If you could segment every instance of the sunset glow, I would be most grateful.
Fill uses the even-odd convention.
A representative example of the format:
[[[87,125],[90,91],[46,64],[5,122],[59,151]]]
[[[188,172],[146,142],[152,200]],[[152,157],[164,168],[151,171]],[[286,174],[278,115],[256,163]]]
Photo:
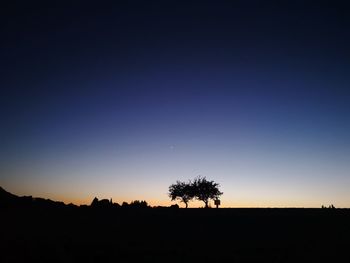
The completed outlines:
[[[2,33],[2,58],[3,68],[1,106],[0,186],[15,194],[36,196],[80,204],[90,204],[94,197],[107,198],[119,203],[145,199],[151,206],[168,206],[172,204],[167,194],[169,185],[178,180],[188,180],[201,175],[220,184],[222,207],[316,207],[333,204],[337,207],[350,207],[350,161],[350,107],[349,26],[329,9],[312,7],[279,9],[250,7],[243,4],[231,5],[225,2],[214,7],[205,4],[163,9],[159,6],[138,8],[123,4],[116,8],[91,14],[81,9],[71,12],[64,9],[50,9],[51,13],[36,17],[36,11],[26,9],[18,16],[10,16]],[[189,207],[203,207],[201,202],[190,202]]]

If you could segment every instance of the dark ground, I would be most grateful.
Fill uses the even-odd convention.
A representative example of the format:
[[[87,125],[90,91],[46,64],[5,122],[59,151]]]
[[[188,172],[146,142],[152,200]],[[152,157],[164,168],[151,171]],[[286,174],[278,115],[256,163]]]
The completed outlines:
[[[159,208],[137,209],[102,209],[65,207],[59,208],[40,208],[26,207],[14,208],[6,207],[0,209],[1,220],[0,237],[1,247],[0,262],[159,262],[350,262],[350,210],[346,209],[181,209]]]

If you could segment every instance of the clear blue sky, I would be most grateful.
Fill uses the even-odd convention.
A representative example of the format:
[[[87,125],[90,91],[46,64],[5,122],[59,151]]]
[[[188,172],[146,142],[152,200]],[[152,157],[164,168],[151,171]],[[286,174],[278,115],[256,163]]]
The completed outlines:
[[[266,1],[225,3],[213,2],[196,3],[118,4],[104,8],[88,4],[71,6],[8,7],[3,18],[1,53],[2,76],[1,115],[2,119],[0,185],[10,191],[20,195],[31,195],[78,203],[89,203],[93,197],[110,198],[117,202],[145,199],[153,205],[167,205],[171,203],[167,195],[168,186],[178,180],[186,180],[202,175],[221,184],[223,206],[294,206],[315,207],[332,204],[338,207],[350,207],[350,163],[350,63],[350,43],[348,6],[335,3],[331,6],[320,1],[318,5],[292,1],[281,4]]]

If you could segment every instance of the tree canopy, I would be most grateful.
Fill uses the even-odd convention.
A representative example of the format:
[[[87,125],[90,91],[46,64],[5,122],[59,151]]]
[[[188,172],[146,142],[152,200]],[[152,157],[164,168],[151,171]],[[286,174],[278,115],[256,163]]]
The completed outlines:
[[[209,181],[204,177],[198,176],[200,177],[195,178],[195,179],[192,184],[193,192],[194,197],[198,200],[202,201],[205,203],[205,207],[208,208],[208,203],[210,199],[218,199],[223,193],[219,191],[219,184],[214,182],[215,181]]]
[[[204,202],[207,209],[208,205],[210,199],[214,200],[219,198],[223,193],[219,191],[219,184],[213,181],[209,181],[204,177],[199,176],[193,180],[193,182],[189,181],[188,183],[184,182],[178,181],[176,183],[169,186],[169,196],[171,199],[173,201],[177,199],[184,203],[188,208],[188,203],[193,199],[199,200]]]
[[[171,199],[173,201],[177,199],[184,203],[185,203],[187,209],[188,205],[188,203],[193,197],[191,182],[187,183],[179,181],[176,182],[176,183],[169,186],[169,196]]]

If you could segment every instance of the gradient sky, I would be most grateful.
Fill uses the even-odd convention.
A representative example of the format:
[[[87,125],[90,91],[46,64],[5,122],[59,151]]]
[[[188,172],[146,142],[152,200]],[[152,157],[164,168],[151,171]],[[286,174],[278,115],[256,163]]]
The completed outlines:
[[[1,9],[1,105],[0,186],[18,195],[32,195],[79,204],[90,203],[93,197],[110,198],[117,202],[145,199],[152,205],[171,205],[167,194],[168,186],[178,180],[188,180],[200,175],[220,183],[223,192],[222,205],[228,207],[316,207],[333,204],[337,207],[350,207],[350,27],[349,6],[335,1],[277,1],[183,1],[140,2],[94,4],[84,1],[79,4],[50,3],[39,6],[14,4]],[[190,207],[203,205],[195,202]]]

